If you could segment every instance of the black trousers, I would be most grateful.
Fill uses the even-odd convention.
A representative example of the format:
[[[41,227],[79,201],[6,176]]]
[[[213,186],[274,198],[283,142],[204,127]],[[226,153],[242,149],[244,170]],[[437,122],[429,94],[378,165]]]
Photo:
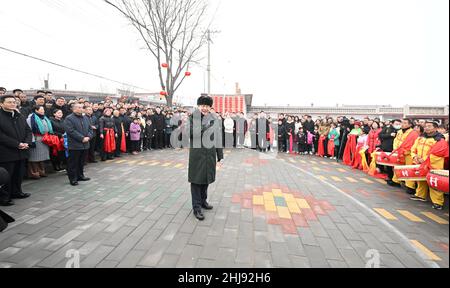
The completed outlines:
[[[22,184],[23,178],[25,174],[25,160],[21,160],[17,161],[0,163],[0,167],[4,168],[8,173],[10,177],[10,181],[0,189],[0,201],[7,201],[11,200],[11,197],[17,195],[22,194]]]
[[[116,139],[116,150],[114,154],[116,156],[120,156],[122,152],[121,153],[121,149],[122,137],[126,137],[126,135],[120,135],[120,133]],[[127,148],[128,149],[129,145]]]
[[[394,174],[393,167],[387,166],[383,166],[385,167],[385,171],[387,175],[388,175],[387,180],[392,180],[394,176]]]
[[[207,200],[208,194],[208,189],[209,185],[195,184],[191,184],[192,203],[194,212],[195,211],[201,211],[202,206]]]
[[[84,169],[85,159],[88,152],[88,150],[69,150],[68,166],[67,170],[69,179],[71,182],[75,182],[84,177]]]
[[[95,135],[90,141],[90,147],[88,151],[88,161],[91,162],[95,161],[95,155],[97,142],[97,138]]]
[[[164,147],[164,131],[162,130],[156,130],[155,135],[155,148],[158,149],[163,149]]]

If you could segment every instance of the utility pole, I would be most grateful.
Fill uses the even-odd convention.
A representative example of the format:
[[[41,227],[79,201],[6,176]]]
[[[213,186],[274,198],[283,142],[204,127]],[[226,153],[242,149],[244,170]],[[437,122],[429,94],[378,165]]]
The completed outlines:
[[[211,38],[211,34],[221,33],[219,32],[221,31],[212,31],[208,29],[207,32],[208,50],[208,64],[207,68],[208,76],[208,95],[211,95],[211,43],[213,43],[212,39]]]

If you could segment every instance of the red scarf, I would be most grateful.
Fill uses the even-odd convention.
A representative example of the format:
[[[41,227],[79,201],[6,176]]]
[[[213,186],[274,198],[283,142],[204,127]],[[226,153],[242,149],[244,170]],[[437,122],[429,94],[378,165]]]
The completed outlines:
[[[110,128],[106,128],[105,131],[106,131],[104,139],[104,144],[103,146],[104,152],[108,153],[112,153],[116,150],[116,146],[115,133],[114,129]]]
[[[433,169],[431,165],[431,155],[435,156],[436,157],[445,158],[449,157],[449,147],[447,142],[443,139],[439,141],[431,148],[428,156],[424,163],[421,164],[420,169],[422,171],[426,171],[427,173],[431,170]]]
[[[412,131],[401,145],[394,151],[391,153],[395,153],[397,152],[399,156],[399,160],[402,162],[406,161],[405,160],[405,153],[411,150],[411,149],[414,145],[415,142],[418,138],[420,136],[418,132],[416,131]]]
[[[348,136],[348,137],[344,152],[343,159],[343,163],[349,166],[352,166],[353,158],[355,156],[356,150],[357,139],[357,135],[352,134]]]
[[[329,157],[334,157],[335,155],[334,156],[335,145],[334,138],[333,136],[330,140],[329,138],[328,144],[328,148],[327,146],[328,154],[331,156]]]
[[[58,152],[63,151],[64,151],[64,146],[62,141],[61,143],[61,139],[56,135],[52,135],[52,134],[47,133],[43,136],[42,141],[42,142],[48,146],[51,150],[54,157],[58,156]]]
[[[318,150],[317,154],[322,157],[325,156],[325,151],[324,142],[326,138],[325,136],[320,136],[318,146]]]

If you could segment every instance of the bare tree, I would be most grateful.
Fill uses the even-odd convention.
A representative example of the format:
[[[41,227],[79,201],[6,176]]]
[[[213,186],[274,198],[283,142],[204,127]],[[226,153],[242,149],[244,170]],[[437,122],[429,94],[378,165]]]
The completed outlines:
[[[203,21],[206,15],[207,3],[203,0],[103,0],[116,9],[129,20],[132,25],[138,32],[145,44],[147,48],[155,58],[158,66],[159,77],[162,89],[166,94],[167,105],[172,106],[174,95],[185,79],[191,75],[187,72],[190,64],[197,61],[198,54],[201,48],[206,42],[206,32],[203,26]]]

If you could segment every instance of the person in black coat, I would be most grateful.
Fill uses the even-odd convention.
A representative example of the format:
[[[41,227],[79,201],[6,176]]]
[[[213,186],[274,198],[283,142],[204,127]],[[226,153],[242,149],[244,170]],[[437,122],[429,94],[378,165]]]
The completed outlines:
[[[158,149],[163,149],[164,143],[164,135],[165,123],[165,119],[164,115],[161,114],[161,110],[160,108],[156,108],[156,113],[153,115],[152,120],[154,126],[155,138],[155,148]]]
[[[53,111],[53,117],[50,118],[54,133],[59,139],[63,139],[65,132],[64,122],[63,117],[63,113],[61,110],[57,109]],[[52,152],[51,156],[51,160],[54,170],[58,172],[64,170],[63,166],[65,161],[65,151],[58,151],[58,155],[54,156]]]
[[[394,140],[396,137],[399,130],[400,130],[402,121],[398,119],[397,119],[392,122],[392,124],[387,123],[387,124],[382,130],[379,135],[379,138],[381,142],[380,147],[381,150],[385,152],[392,152],[393,150]],[[394,175],[393,168],[387,166],[383,166],[386,173],[388,175],[386,180],[389,186],[398,186],[398,184],[392,181],[393,175]]]
[[[112,143],[109,143],[110,147],[106,147],[105,143],[109,133],[113,133],[115,137],[113,139],[117,138],[117,128],[114,121],[111,117],[111,108],[106,108],[103,113],[104,115],[99,119],[100,143],[100,151],[101,161],[112,160],[114,156],[114,154],[116,147],[112,147]],[[118,145],[115,142],[114,145]]]
[[[206,96],[202,96],[197,100],[198,108],[190,118],[190,130],[191,144],[189,156],[189,168],[188,177],[191,184],[191,191],[194,216],[201,221],[205,219],[201,209],[210,210],[214,208],[207,203],[208,193],[208,186],[216,181],[216,168],[219,161],[219,166],[223,165],[224,154],[220,139],[213,138],[217,135],[220,135],[219,129],[220,125],[218,117],[209,111],[213,105],[213,98]],[[203,143],[204,134],[211,132],[212,148],[206,147],[208,143]],[[213,129],[217,129],[213,134]]]
[[[11,217],[2,211],[0,209],[0,232],[2,232],[7,228],[8,224],[14,222],[15,220]],[[7,171],[3,168],[0,167],[0,189],[9,182],[9,175]]]
[[[153,123],[149,117],[146,121],[146,125],[144,131],[144,140],[143,149],[144,151],[151,150],[152,150],[152,142],[154,135],[154,127]]]
[[[21,199],[29,197],[31,195],[22,192],[22,182],[25,171],[25,163],[29,156],[29,149],[32,143],[32,132],[26,121],[25,117],[16,110],[17,106],[16,99],[12,96],[2,96],[0,99],[0,159],[0,166],[6,170],[10,176],[10,180],[0,191],[0,206],[9,206],[14,205],[12,199]]]
[[[89,119],[90,124],[93,131],[93,136],[90,141],[90,146],[88,151],[87,160],[90,163],[97,163],[95,156],[95,152],[97,139],[97,132],[99,128],[99,120],[94,115],[92,107],[86,107],[85,112],[86,117]]]
[[[93,136],[93,130],[87,117],[83,115],[83,104],[76,103],[73,107],[73,114],[69,115],[65,120],[65,128],[67,135],[69,155],[68,162],[68,177],[72,186],[77,186],[79,181],[89,181],[90,179],[84,176],[84,167],[86,155],[90,145],[90,141]]]
[[[257,138],[257,146],[260,152],[266,152],[269,147],[270,143],[267,136],[270,131],[270,122],[267,120],[266,115],[262,110],[256,122],[257,126],[256,128]]]
[[[281,152],[286,152],[286,146],[285,148],[286,140],[286,129],[285,124],[284,124],[282,119],[281,118],[278,122],[278,151]]]

